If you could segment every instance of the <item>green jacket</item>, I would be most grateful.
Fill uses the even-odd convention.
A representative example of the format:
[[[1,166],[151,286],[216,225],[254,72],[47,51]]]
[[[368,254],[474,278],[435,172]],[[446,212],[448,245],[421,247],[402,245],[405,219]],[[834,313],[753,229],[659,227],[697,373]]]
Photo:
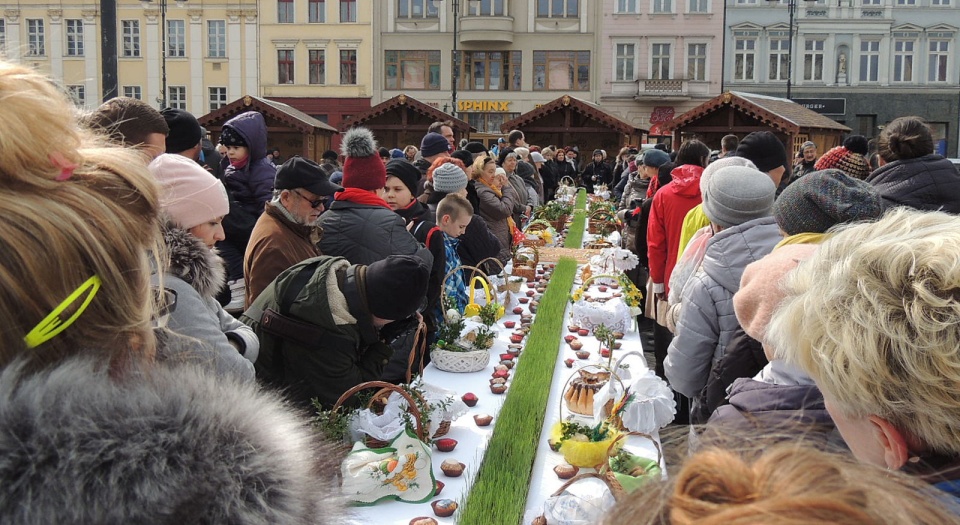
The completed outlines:
[[[344,258],[324,256],[305,260],[284,271],[261,294],[240,319],[254,330],[260,339],[260,354],[255,364],[257,378],[281,389],[298,404],[309,408],[314,397],[326,408],[330,408],[343,392],[360,383],[379,379],[384,366],[392,355],[392,349],[381,341],[366,304],[365,283],[366,266],[352,265]],[[269,310],[283,314],[284,322],[272,325],[264,314]],[[288,294],[291,299],[286,312],[282,307],[283,298]]]

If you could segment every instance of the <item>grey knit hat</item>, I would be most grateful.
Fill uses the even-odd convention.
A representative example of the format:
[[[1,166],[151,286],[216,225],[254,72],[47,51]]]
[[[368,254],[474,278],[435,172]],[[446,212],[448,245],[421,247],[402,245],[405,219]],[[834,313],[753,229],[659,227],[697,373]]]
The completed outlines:
[[[823,233],[835,225],[856,221],[879,219],[883,211],[882,200],[876,189],[866,182],[854,178],[837,169],[829,169],[809,173],[788,186],[779,197],[774,207],[774,215],[780,228],[789,235],[804,233]]]
[[[709,180],[703,193],[703,211],[711,222],[725,228],[736,226],[755,219],[771,215],[774,203],[776,187],[768,175],[758,170],[742,166],[732,166],[718,169]]]
[[[443,193],[453,193],[459,191],[467,186],[468,180],[466,173],[459,167],[451,163],[445,163],[434,169],[433,174],[433,187],[435,191]]]

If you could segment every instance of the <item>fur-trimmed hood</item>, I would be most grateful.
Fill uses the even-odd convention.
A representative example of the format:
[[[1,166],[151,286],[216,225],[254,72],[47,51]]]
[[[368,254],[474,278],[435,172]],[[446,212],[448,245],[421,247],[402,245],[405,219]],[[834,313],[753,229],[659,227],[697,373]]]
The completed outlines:
[[[274,395],[262,391],[257,385],[211,378],[195,367],[158,365],[116,381],[90,358],[76,358],[34,375],[26,375],[16,362],[0,373],[0,475],[6,496],[0,499],[0,522],[14,524],[83,523],[114,524],[167,524],[198,523],[251,525],[282,524],[345,523],[348,515],[333,481],[338,468],[307,422]]]
[[[166,247],[168,260],[165,272],[184,281],[189,284],[204,298],[215,297],[226,280],[224,262],[215,250],[209,248],[199,239],[186,230],[167,222],[163,228],[163,236]]]

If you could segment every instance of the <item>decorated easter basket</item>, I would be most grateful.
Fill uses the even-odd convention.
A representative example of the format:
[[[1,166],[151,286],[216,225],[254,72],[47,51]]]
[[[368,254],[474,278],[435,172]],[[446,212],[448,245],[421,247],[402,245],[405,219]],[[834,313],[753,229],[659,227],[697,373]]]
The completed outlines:
[[[604,324],[613,331],[627,332],[631,329],[633,318],[630,307],[621,297],[593,298],[586,294],[590,284],[599,279],[611,279],[619,282],[619,276],[615,275],[602,274],[600,275],[592,275],[584,281],[580,288],[575,289],[571,297],[571,316],[575,325],[591,330],[599,324]]]
[[[516,277],[521,277],[525,279],[529,282],[534,280],[536,276],[536,269],[539,262],[539,251],[537,246],[521,246],[516,249],[512,263],[512,275]]]
[[[438,370],[455,373],[467,373],[479,371],[486,367],[490,359],[490,353],[489,348],[476,349],[470,350],[468,346],[473,341],[466,341],[459,339],[446,348],[436,347],[431,351],[431,361]],[[495,300],[496,289],[484,272],[477,267],[462,265],[448,272],[444,279],[444,283],[459,270],[471,270],[468,289],[469,301],[465,309],[464,315],[470,317],[477,314],[479,306],[475,301],[474,290],[474,283],[481,283],[487,304]],[[449,323],[453,321],[450,317],[452,309],[448,307],[446,294],[441,294],[441,301],[443,305],[444,321]],[[491,296],[491,286],[494,290]]]
[[[607,209],[598,209],[589,216],[588,227],[588,233],[595,235],[607,235],[618,229],[618,221],[614,213]]]
[[[620,435],[616,440],[622,440],[629,436],[637,436],[646,438],[652,443],[657,453],[657,460],[640,456],[623,449],[616,453],[608,454],[607,464],[599,470],[605,474],[611,475],[623,489],[625,493],[630,493],[650,482],[662,478],[662,471],[660,465],[662,458],[662,451],[659,443],[648,434],[639,432],[629,432]]]
[[[343,393],[333,406],[332,411],[338,410],[352,396],[363,390],[371,388],[380,388],[369,401],[367,408],[376,413],[382,413],[387,399],[391,393],[396,392],[407,401],[407,411],[414,423],[416,436],[421,441],[429,443],[429,437],[428,430],[424,428],[422,415],[417,404],[411,394],[401,387],[393,384],[381,381],[368,381],[357,385]],[[371,449],[383,448],[389,445],[389,441],[381,440],[367,435],[364,439],[364,444]],[[448,422],[445,430],[438,429],[438,433],[443,432],[439,435],[445,435],[450,426]],[[421,404],[425,401],[420,398]]]

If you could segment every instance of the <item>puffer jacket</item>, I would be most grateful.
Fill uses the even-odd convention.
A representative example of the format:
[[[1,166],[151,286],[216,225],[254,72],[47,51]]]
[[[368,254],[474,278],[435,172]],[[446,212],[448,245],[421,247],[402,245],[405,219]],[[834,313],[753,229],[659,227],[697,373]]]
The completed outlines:
[[[258,339],[251,329],[228,314],[216,300],[216,295],[225,278],[222,258],[187,231],[167,223],[163,230],[164,239],[169,260],[162,279],[162,286],[177,293],[176,307],[169,317],[167,328],[176,333],[196,339],[200,343],[191,350],[196,354],[195,359],[222,377],[229,375],[252,381],[254,377],[253,361],[257,359],[259,344]],[[153,285],[160,285],[161,279],[153,275]]]
[[[68,524],[126,524],[217,523],[243,525],[279,524],[294,525],[348,523],[349,515],[334,479],[339,470],[330,447],[322,444],[307,420],[256,384],[213,378],[194,366],[148,366],[118,378],[103,363],[84,355],[30,375],[16,361],[0,373],[0,476],[5,491],[0,501],[0,522],[13,525]]]
[[[678,257],[683,221],[688,211],[702,202],[699,182],[704,168],[696,165],[687,164],[676,167],[671,173],[672,181],[659,190],[655,190],[647,227],[647,244],[650,274],[654,292],[669,292],[670,276]]]
[[[631,203],[635,201],[641,201],[645,199],[650,180],[646,179],[640,177],[639,172],[630,172],[628,176],[624,178],[626,182],[622,191],[622,196],[620,202],[620,208],[626,208],[630,207]]]
[[[479,215],[485,219],[490,230],[500,243],[500,247],[497,257],[501,262],[506,263],[511,257],[512,235],[507,218],[511,217],[514,206],[521,198],[509,183],[504,185],[502,189],[502,197],[496,195],[493,189],[481,183],[476,185],[477,193],[480,200]]]
[[[960,174],[950,161],[939,155],[932,154],[913,159],[898,160],[880,167],[865,180],[877,189],[883,200],[884,207],[888,209],[898,206],[904,206],[926,211],[943,211],[955,214],[960,213]]]
[[[239,203],[245,211],[257,217],[264,211],[264,205],[271,199],[276,175],[276,167],[267,157],[267,132],[265,120],[260,113],[250,110],[231,119],[223,126],[232,128],[247,142],[249,153],[249,160],[243,168],[238,169],[227,165],[224,174],[224,182],[232,198]]]
[[[707,382],[711,368],[723,357],[726,348],[739,326],[734,310],[733,296],[739,289],[741,277],[746,266],[769,254],[782,238],[774,217],[764,217],[718,232],[708,243],[701,268],[686,284],[682,298],[683,309],[676,327],[676,336],[671,343],[664,364],[666,377],[674,390],[692,399],[696,399]]]
[[[388,208],[382,206],[356,203],[350,201],[342,200],[332,202],[329,210],[321,216],[320,224],[324,232],[320,245],[321,252],[326,255],[345,257],[350,263],[368,265],[386,258],[391,255],[419,255],[427,264],[432,266],[433,259],[429,252],[423,249],[406,229],[404,219]]]
[[[811,437],[808,433],[815,430],[822,434],[832,431],[834,427],[832,419],[826,410],[822,394],[814,384],[788,385],[771,384],[748,378],[739,378],[730,387],[729,404],[719,407],[709,419],[709,425],[720,425],[752,430],[760,435],[788,428],[807,438]]]

